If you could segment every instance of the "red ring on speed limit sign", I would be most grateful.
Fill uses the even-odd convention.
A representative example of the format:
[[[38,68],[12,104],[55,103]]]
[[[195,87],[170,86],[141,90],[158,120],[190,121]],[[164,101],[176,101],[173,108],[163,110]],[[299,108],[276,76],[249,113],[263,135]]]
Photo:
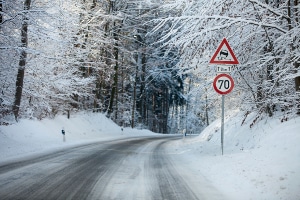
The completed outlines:
[[[224,95],[230,93],[233,89],[234,85],[234,81],[233,81],[232,77],[227,74],[220,74],[214,78],[213,86],[216,92],[222,95]]]

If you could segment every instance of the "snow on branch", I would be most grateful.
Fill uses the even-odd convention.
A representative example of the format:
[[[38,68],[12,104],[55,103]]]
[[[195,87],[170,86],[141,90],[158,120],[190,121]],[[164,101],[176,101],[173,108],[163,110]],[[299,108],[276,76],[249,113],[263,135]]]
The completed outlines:
[[[264,4],[260,2],[257,0],[249,0],[249,2],[254,3],[265,9],[266,9],[276,15],[283,18],[287,19],[291,18],[290,17],[274,9],[266,4]]]

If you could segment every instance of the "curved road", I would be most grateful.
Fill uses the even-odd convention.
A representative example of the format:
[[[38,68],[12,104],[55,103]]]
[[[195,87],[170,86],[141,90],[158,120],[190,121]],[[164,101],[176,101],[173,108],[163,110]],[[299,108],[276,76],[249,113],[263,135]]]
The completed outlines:
[[[203,177],[192,172],[177,159],[176,154],[167,153],[165,150],[165,143],[182,138],[177,136],[161,136],[157,137],[144,137],[103,142],[86,145],[57,152],[44,156],[7,164],[0,166],[0,200],[6,200],[24,199],[33,200],[60,200],[74,199],[82,200],[86,199],[97,200],[166,200],[171,200],[175,199],[182,200],[205,199],[224,199],[215,188],[210,187]]]

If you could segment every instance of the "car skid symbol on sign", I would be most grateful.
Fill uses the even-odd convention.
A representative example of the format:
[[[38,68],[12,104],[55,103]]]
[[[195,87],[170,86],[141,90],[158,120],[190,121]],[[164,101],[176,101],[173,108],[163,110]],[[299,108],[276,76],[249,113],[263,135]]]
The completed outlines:
[[[229,55],[228,50],[221,50],[219,53],[219,57],[217,57],[219,61],[220,60],[232,60],[230,59],[226,59],[228,56]]]

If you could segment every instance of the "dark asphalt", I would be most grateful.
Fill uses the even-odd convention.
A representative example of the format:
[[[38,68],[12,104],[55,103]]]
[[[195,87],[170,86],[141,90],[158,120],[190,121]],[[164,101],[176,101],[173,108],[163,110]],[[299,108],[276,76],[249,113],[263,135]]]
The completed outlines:
[[[165,136],[155,137],[156,136],[118,140],[91,144],[60,151],[47,155],[17,162],[0,165],[0,200],[65,200],[69,199],[82,200],[86,199],[105,200],[116,199],[125,200],[145,199],[154,200],[176,200],[211,199],[200,195],[206,192],[197,192],[202,187],[189,184],[189,180],[181,176],[182,169],[176,168],[181,163],[176,163],[176,159],[164,150],[165,143],[182,138],[177,136]]]

